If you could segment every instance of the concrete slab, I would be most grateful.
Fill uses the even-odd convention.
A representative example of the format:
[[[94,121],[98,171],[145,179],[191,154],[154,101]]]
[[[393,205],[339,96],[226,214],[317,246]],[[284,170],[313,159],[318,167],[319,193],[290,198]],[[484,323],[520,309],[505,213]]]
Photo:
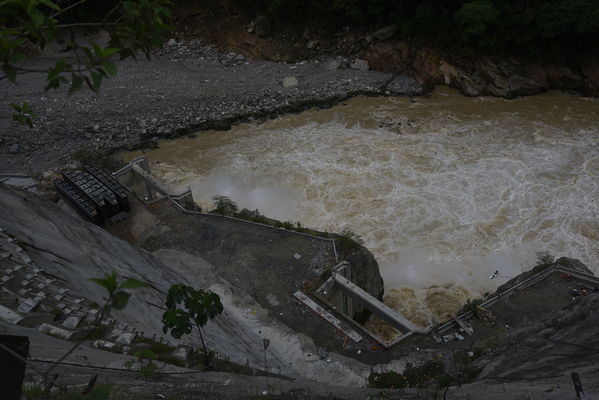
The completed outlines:
[[[62,325],[67,328],[70,329],[75,329],[79,324],[81,320],[81,318],[76,316],[71,316],[67,318],[66,318]]]
[[[0,318],[4,319],[6,321],[16,325],[17,324],[22,320],[23,320],[23,317],[16,312],[2,305],[0,305]]]
[[[103,340],[98,340],[94,341],[93,346],[98,349],[110,351],[114,351],[114,350],[118,349],[118,344],[111,342]]]
[[[117,337],[116,342],[120,344],[128,345],[132,343],[136,336],[136,334],[131,332],[124,332]]]
[[[317,314],[357,343],[363,340],[362,336],[353,330],[347,327],[343,326],[342,322],[327,311],[303,293],[300,291],[298,291],[293,295]]]
[[[39,303],[40,302],[33,299],[26,299],[17,309],[18,311],[23,313],[27,313],[33,310]]]
[[[75,332],[57,327],[51,325],[44,322],[38,329],[39,331],[48,335],[56,337],[65,340],[71,340],[75,334]]]

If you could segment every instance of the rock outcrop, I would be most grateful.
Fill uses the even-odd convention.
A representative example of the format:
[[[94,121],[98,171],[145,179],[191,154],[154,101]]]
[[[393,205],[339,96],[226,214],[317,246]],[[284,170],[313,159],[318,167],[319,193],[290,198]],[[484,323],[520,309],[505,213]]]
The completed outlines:
[[[398,41],[383,41],[374,43],[364,50],[364,57],[372,68],[382,71],[414,75],[432,85],[443,84],[456,88],[468,96],[490,95],[507,98],[536,94],[555,89],[578,92],[591,96],[599,96],[599,62],[595,56],[582,56],[577,60],[571,60],[567,63],[554,63],[520,59],[515,57],[481,56],[446,54],[439,50]]]

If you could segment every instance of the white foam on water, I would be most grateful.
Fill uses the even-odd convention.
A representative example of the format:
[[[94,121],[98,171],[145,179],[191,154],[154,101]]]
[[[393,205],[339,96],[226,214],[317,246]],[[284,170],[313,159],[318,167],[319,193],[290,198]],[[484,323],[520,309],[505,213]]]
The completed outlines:
[[[413,295],[420,306],[418,310],[400,310],[420,321],[450,313],[435,300],[442,291],[445,300],[455,294],[455,304],[463,303],[466,297],[480,295],[535,264],[536,252],[547,251],[555,255],[579,258],[594,270],[599,253],[599,149],[596,144],[599,101],[554,94],[511,101],[490,98],[468,99],[443,89],[430,99],[355,99],[333,109],[288,116],[260,125],[242,125],[229,132],[201,134],[196,139],[163,143],[161,148],[146,155],[161,162],[151,167],[165,182],[180,186],[191,185],[195,198],[207,207],[213,194],[227,195],[243,208],[258,209],[265,215],[282,220],[297,220],[309,227],[337,231],[347,227],[360,235],[379,261],[389,295],[385,301],[402,305],[391,297]],[[503,277],[490,281],[489,276],[498,269]]]

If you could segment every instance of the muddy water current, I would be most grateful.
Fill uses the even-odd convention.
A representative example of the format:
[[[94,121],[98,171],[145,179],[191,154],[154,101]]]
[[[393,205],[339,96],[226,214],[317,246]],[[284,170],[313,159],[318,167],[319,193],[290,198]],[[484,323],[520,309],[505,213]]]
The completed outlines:
[[[377,98],[357,97],[328,110],[311,110],[260,124],[242,124],[226,132],[202,132],[196,137],[161,142],[159,149],[143,154],[152,162],[152,172],[166,183],[179,188],[190,186],[202,206],[209,209],[212,195],[228,195],[243,208],[258,209],[267,216],[283,220],[300,221],[306,226],[335,231],[348,228],[360,235],[379,261],[387,292],[385,301],[418,323],[425,324],[431,317],[446,318],[470,297],[480,295],[535,264],[537,251],[578,258],[598,273],[599,245],[599,100],[554,93],[512,100],[492,98],[467,98],[448,88],[437,88],[428,98]],[[127,159],[141,154],[129,152]],[[500,276],[489,279],[497,269]]]

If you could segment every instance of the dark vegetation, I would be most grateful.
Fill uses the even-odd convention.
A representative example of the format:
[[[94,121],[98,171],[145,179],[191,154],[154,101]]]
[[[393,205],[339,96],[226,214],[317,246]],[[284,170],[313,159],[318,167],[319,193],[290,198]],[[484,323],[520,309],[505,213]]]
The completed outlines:
[[[440,45],[446,45],[486,51],[525,54],[545,54],[572,53],[579,50],[597,46],[599,42],[599,1],[595,0],[444,0],[437,1],[423,0],[254,0],[232,0],[249,13],[264,13],[276,21],[295,20],[323,25],[363,25],[377,27],[387,24],[397,24],[402,39],[416,39]]]
[[[80,162],[81,164],[94,166],[112,172],[116,171],[125,166],[125,164],[123,160],[109,155],[104,152],[95,150],[81,149],[72,154],[72,159]]]
[[[374,372],[368,377],[370,387],[379,388],[408,388],[429,389],[438,393],[451,386],[460,386],[464,384],[473,382],[480,373],[482,369],[475,365],[475,360],[481,355],[481,351],[464,352],[460,351],[456,351],[445,362],[439,361],[429,361],[419,366],[408,366],[403,373],[399,373],[392,371],[378,373]]]

